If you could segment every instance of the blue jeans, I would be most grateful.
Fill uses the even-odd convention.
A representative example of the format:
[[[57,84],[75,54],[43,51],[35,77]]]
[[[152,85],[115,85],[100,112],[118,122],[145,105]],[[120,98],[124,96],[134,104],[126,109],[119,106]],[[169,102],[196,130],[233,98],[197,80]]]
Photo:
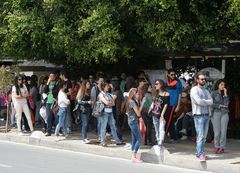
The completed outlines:
[[[208,131],[209,125],[209,115],[207,114],[203,114],[205,115],[196,115],[194,116],[194,120],[196,131],[196,135],[197,139],[196,144],[196,153],[197,157],[198,157],[203,154],[205,154],[204,149],[206,139]]]
[[[52,105],[51,103],[46,103],[46,108],[47,122],[47,131],[46,129],[47,133],[51,134],[52,132],[53,118],[53,114],[51,109]]]
[[[139,126],[139,123],[135,120],[133,121],[129,121],[128,123],[131,130],[131,148],[134,153],[137,153],[138,149],[139,149],[141,144],[142,138]]]
[[[58,136],[59,136],[59,133],[61,127],[63,130],[64,135],[66,136],[67,134],[66,118],[67,112],[67,108],[59,108],[57,115],[58,115],[59,119],[58,118],[58,123],[55,130],[55,135]]]
[[[82,127],[82,137],[83,141],[85,139],[87,139],[87,130],[89,118],[89,114],[87,113],[81,113],[81,117]]]
[[[163,121],[160,120],[160,117],[152,116],[153,120],[153,122],[156,134],[156,139],[158,143],[158,144],[162,144],[163,141],[165,136],[165,124],[166,124],[165,120]]]
[[[102,116],[101,116],[99,120],[100,120],[101,130],[101,142],[102,144],[106,144],[106,130],[107,124],[110,126],[111,132],[114,139],[117,144],[120,143],[121,143],[117,135],[116,131],[115,120],[113,116],[113,113],[110,113],[104,112]]]

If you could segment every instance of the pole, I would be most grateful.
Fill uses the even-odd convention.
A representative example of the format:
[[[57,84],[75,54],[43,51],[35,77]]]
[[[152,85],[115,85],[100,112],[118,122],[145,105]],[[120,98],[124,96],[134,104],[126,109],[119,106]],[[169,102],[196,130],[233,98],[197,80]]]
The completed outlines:
[[[222,59],[222,78],[225,78],[226,68],[226,60],[224,59]]]

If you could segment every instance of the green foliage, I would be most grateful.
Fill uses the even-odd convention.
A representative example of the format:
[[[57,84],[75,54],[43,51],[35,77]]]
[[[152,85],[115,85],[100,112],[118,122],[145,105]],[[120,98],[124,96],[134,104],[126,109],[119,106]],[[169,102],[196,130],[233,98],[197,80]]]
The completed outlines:
[[[44,59],[56,63],[74,64],[78,63],[82,64],[115,63],[122,58],[131,58],[137,47],[146,47],[152,49],[166,48],[170,51],[183,51],[191,48],[208,46],[213,44],[225,42],[230,39],[235,39],[239,38],[240,12],[240,0],[234,0],[214,1],[204,0],[195,1],[189,0],[107,0],[103,1],[99,0],[73,0],[69,1],[65,0],[1,0],[0,5],[0,53],[2,57],[12,57],[16,59]]]

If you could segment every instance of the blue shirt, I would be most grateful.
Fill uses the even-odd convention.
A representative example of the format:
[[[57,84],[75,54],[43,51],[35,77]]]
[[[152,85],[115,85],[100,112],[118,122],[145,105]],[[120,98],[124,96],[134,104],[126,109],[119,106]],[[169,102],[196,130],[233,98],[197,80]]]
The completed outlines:
[[[170,106],[177,106],[178,104],[179,95],[182,93],[182,85],[180,81],[178,79],[177,82],[175,86],[168,86],[168,83],[167,86],[167,91],[170,95]]]

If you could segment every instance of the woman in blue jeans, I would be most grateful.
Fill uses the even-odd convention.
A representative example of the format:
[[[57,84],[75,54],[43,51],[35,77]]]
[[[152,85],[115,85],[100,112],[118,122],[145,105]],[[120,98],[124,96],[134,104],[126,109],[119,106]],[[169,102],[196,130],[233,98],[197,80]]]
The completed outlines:
[[[166,90],[165,86],[164,85],[164,81],[162,80],[156,80],[155,85],[156,91],[157,92],[153,94],[153,101],[150,108],[150,113],[151,113],[153,118],[153,122],[156,134],[156,138],[159,146],[161,147],[163,144],[165,133],[165,126],[166,122],[165,119],[167,108],[169,104],[170,95]]]
[[[129,92],[128,97],[126,104],[126,113],[128,116],[128,123],[131,130],[131,148],[133,153],[132,156],[131,160],[134,162],[139,163],[143,162],[143,161],[137,158],[137,153],[139,149],[141,144],[142,138],[139,126],[139,120],[141,117],[141,111],[143,107],[144,101],[145,103],[145,99],[144,97],[141,105],[139,109],[139,104],[137,100],[139,100],[139,95],[136,88],[132,88]]]
[[[68,98],[66,93],[64,92],[67,87],[67,82],[63,81],[64,82],[61,82],[59,86],[60,90],[58,94],[58,103],[59,109],[57,114],[59,117],[58,123],[55,130],[56,140],[57,141],[59,141],[59,132],[62,127],[63,129],[63,131],[66,138],[68,135],[67,131],[66,120],[67,108],[70,103],[70,100]]]
[[[82,138],[84,143],[88,143],[90,142],[87,137],[87,129],[88,125],[89,117],[91,110],[91,106],[92,102],[90,96],[90,91],[91,87],[89,79],[82,82],[84,83],[82,83],[77,95],[77,100],[79,105],[79,109],[78,110],[81,115],[82,125]]]
[[[108,83],[102,83],[101,86],[102,92],[98,95],[99,99],[105,106],[103,112],[101,117],[100,115],[101,131],[101,144],[104,148],[105,147],[107,146],[106,141],[106,131],[107,123],[110,127],[111,131],[111,133],[115,141],[116,145],[120,145],[122,144],[120,140],[117,135],[115,121],[113,114],[113,107],[115,104],[115,102],[116,96],[110,94],[109,92],[110,88],[110,84]]]

